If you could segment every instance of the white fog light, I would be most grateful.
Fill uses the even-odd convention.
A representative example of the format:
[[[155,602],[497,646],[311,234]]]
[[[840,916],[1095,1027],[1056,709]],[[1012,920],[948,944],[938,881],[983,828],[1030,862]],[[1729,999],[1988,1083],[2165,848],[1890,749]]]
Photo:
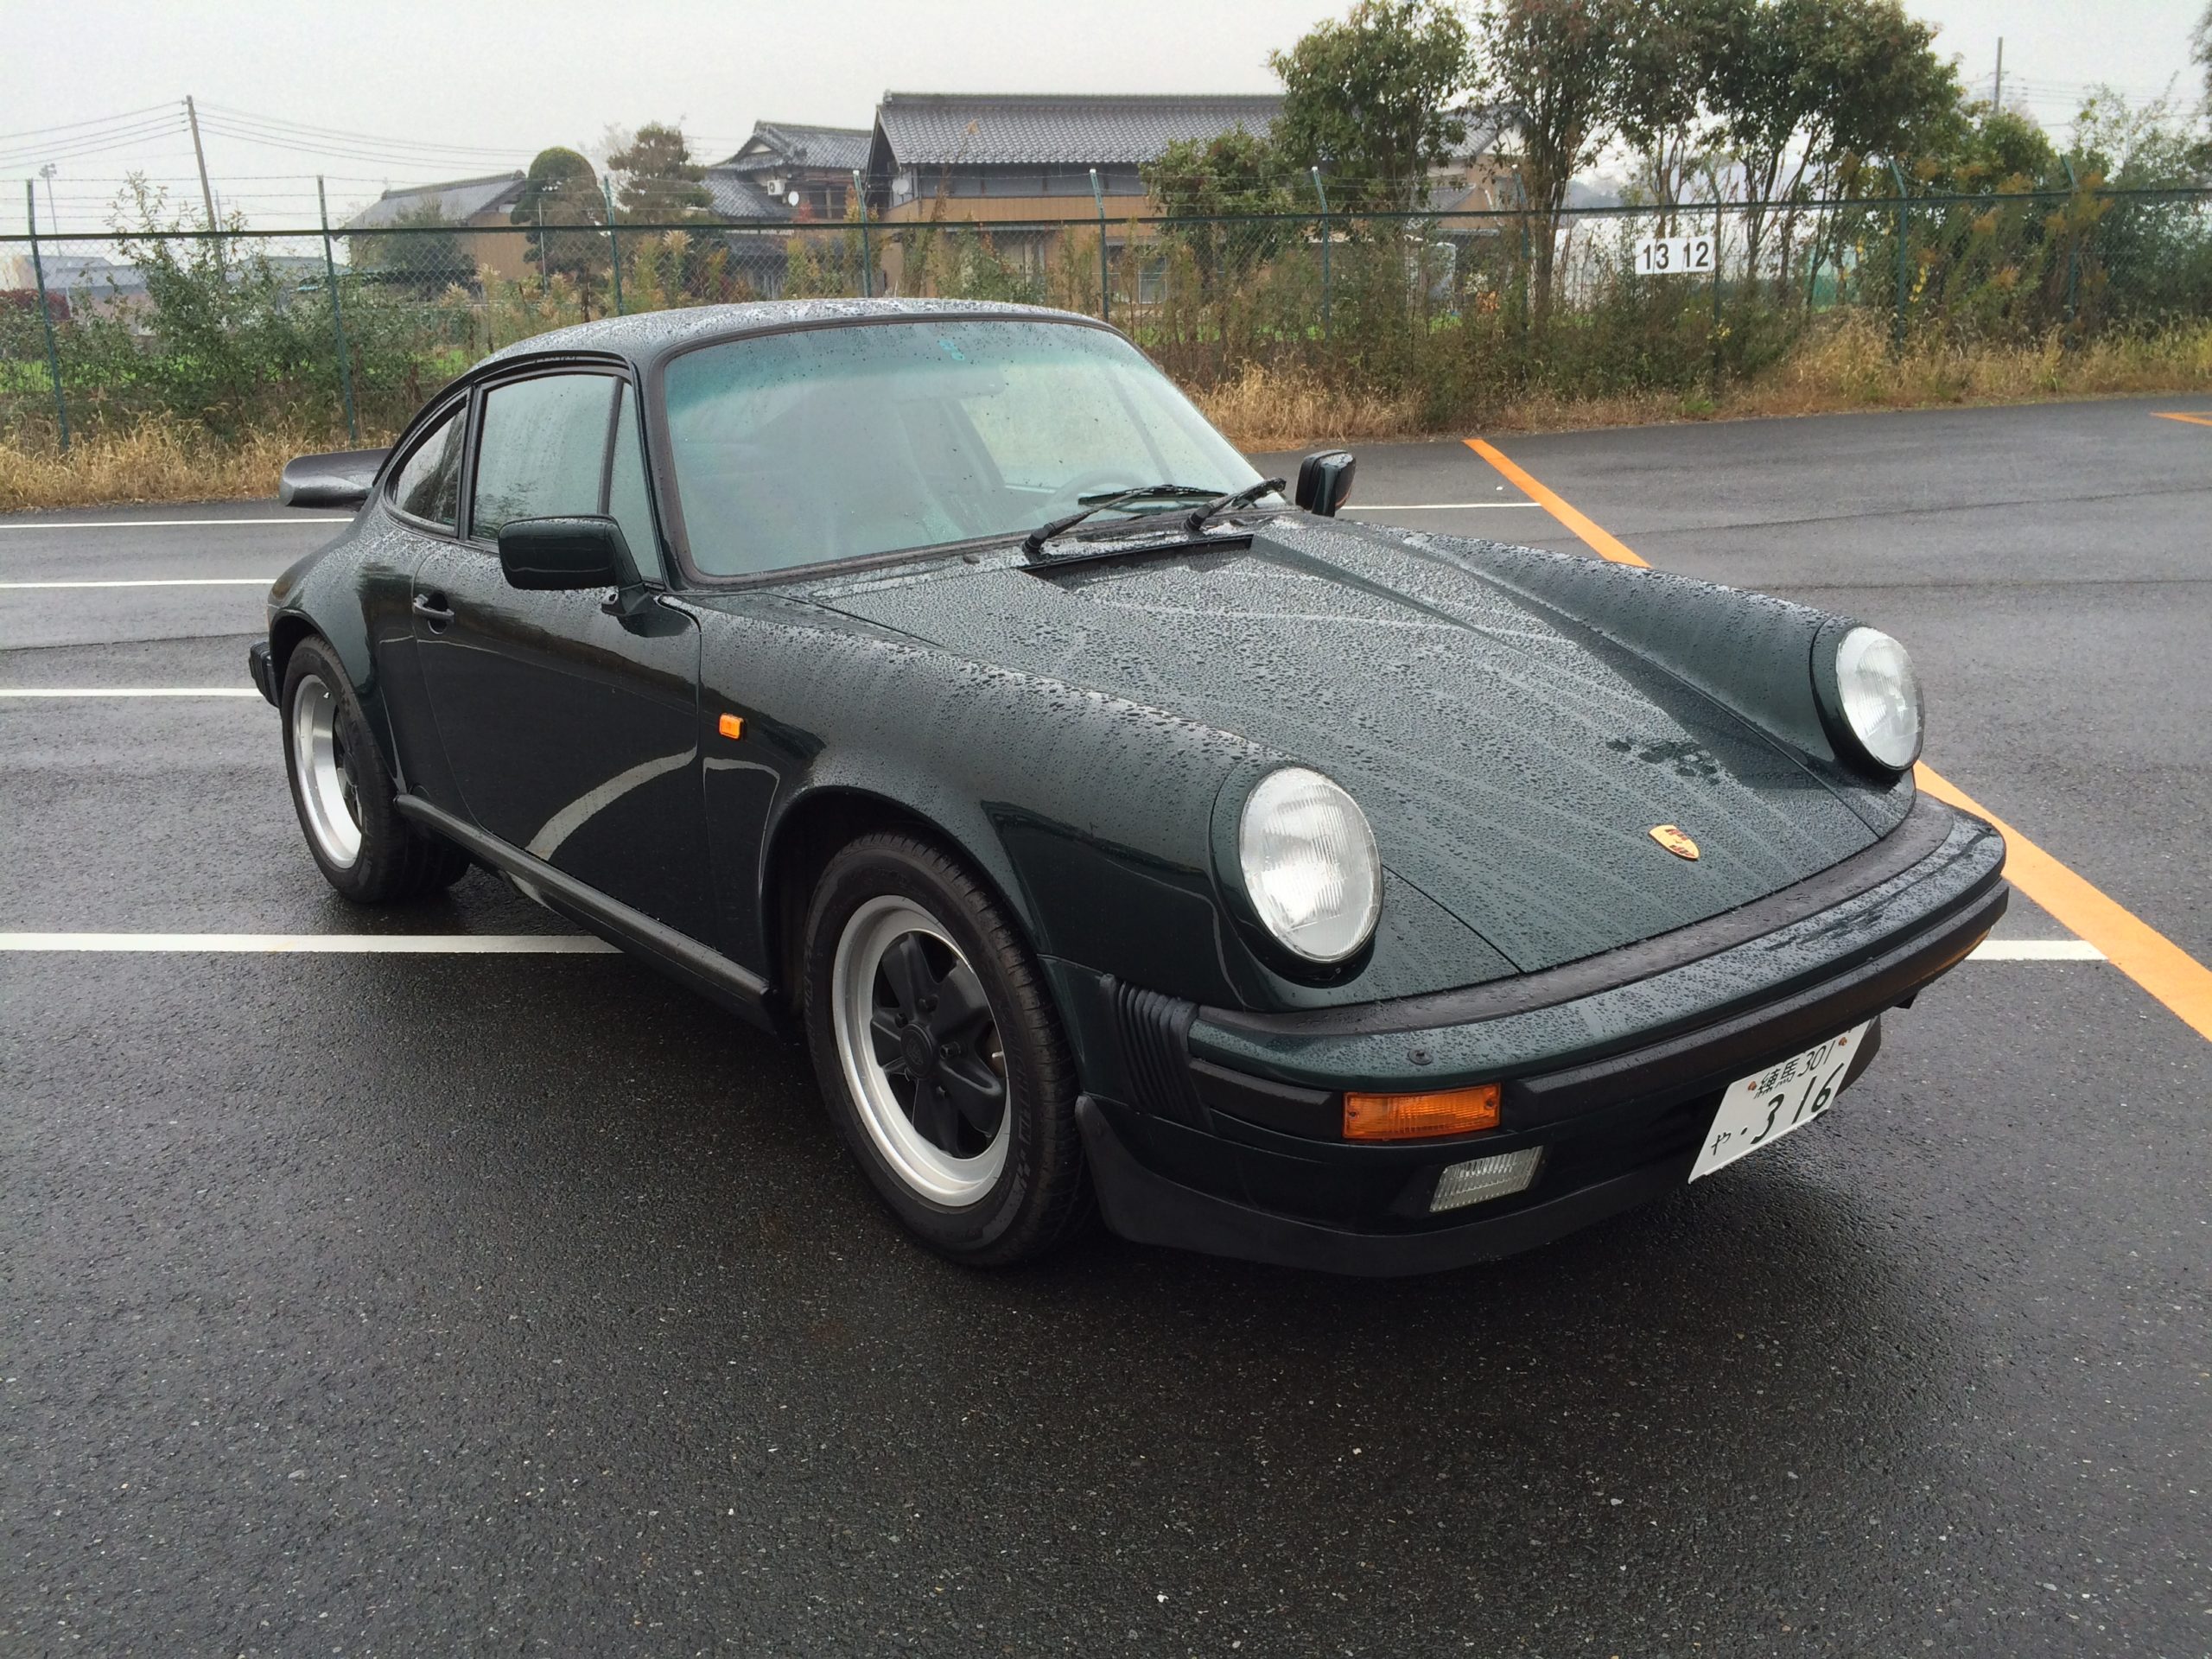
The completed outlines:
[[[1255,788],[1243,806],[1239,831],[1239,851],[1245,890],[1262,922],[1285,947],[1311,962],[1327,963],[1343,961],[1363,946],[1374,931],[1381,906],[1382,875],[1375,838],[1361,809],[1344,790],[1322,774],[1306,768],[1287,766],[1270,773]]]
[[[1459,1208],[1522,1192],[1531,1185],[1541,1161],[1543,1147],[1533,1147],[1517,1151],[1491,1155],[1449,1166],[1440,1174],[1431,1205],[1432,1213]]]

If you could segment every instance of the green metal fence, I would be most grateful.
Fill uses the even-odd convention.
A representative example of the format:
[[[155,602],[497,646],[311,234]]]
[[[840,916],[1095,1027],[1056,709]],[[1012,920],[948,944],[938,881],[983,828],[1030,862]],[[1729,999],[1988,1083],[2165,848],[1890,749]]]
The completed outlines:
[[[1291,213],[1229,219],[1075,217],[1043,222],[610,225],[596,203],[564,222],[486,228],[420,224],[372,232],[157,230],[99,236],[0,235],[0,442],[47,447],[156,417],[194,423],[219,436],[270,429],[374,441],[388,434],[441,384],[490,350],[558,326],[601,315],[748,299],[887,294],[1052,304],[1110,319],[1185,385],[1204,390],[1259,365],[1416,396],[1440,422],[1510,389],[1541,388],[1567,396],[1700,388],[1777,363],[1815,330],[1855,318],[1907,343],[2063,344],[2212,321],[2212,191],[2095,189],[1993,196],[1910,195],[1834,201],[1439,214]]]

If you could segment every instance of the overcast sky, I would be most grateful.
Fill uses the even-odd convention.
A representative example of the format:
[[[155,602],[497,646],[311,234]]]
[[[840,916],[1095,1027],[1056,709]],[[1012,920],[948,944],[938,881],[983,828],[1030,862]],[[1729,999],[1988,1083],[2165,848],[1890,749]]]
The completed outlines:
[[[1265,57],[1347,0],[808,0],[732,4],[730,1],[395,0],[336,6],[301,0],[102,0],[10,5],[0,63],[0,180],[32,176],[48,160],[61,228],[100,229],[121,177],[139,169],[197,197],[179,100],[192,92],[207,117],[207,163],[223,201],[244,206],[257,226],[313,223],[315,174],[328,175],[334,218],[391,185],[505,169],[551,143],[594,147],[607,126],[679,118],[707,160],[728,153],[760,118],[865,126],[882,91],[1272,91]],[[2204,0],[1907,0],[1974,83],[1986,88],[2002,34],[2008,94],[2059,129],[2089,83],[2108,81],[2135,98],[2199,90],[2188,65],[2187,35]],[[327,136],[270,132],[269,121],[333,130]],[[0,223],[18,229],[21,207],[6,203]],[[87,125],[129,115],[128,126]]]

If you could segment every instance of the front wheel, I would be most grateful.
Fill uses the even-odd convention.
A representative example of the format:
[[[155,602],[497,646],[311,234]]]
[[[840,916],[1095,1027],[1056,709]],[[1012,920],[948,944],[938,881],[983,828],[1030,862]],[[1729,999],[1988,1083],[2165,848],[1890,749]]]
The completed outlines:
[[[822,1090],[843,1137],[880,1197],[906,1225],[940,1253],[975,1266],[1006,1266],[1041,1255],[1078,1230],[1090,1211],[1074,1109],[1074,1070],[1039,969],[990,894],[964,868],[933,846],[908,836],[884,834],[859,839],[833,858],[817,889],[805,924],[804,963],[804,1022]]]
[[[457,849],[408,823],[395,809],[395,784],[335,654],[321,639],[297,644],[287,661],[281,702],[285,757],[293,801],[310,851],[330,885],[346,898],[363,904],[383,904],[423,896],[450,886],[468,868],[467,857]]]

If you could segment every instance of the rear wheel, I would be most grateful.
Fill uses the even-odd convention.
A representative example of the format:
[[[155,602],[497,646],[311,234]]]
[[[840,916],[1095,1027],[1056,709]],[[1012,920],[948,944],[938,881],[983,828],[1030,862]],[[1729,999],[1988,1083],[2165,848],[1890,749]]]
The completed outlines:
[[[882,1199],[908,1227],[941,1253],[976,1266],[1008,1265],[1045,1253],[1078,1229],[1090,1211],[1074,1113],[1074,1071],[1039,969],[992,897],[963,866],[933,846],[908,836],[885,834],[859,839],[832,859],[814,894],[804,931],[804,1019],[820,1085],[842,1135]]]
[[[332,887],[357,903],[381,904],[418,897],[448,887],[469,866],[462,852],[407,822],[394,807],[395,784],[334,652],[321,639],[307,639],[294,647],[287,662],[281,702],[286,765],[295,807],[310,851]]]

